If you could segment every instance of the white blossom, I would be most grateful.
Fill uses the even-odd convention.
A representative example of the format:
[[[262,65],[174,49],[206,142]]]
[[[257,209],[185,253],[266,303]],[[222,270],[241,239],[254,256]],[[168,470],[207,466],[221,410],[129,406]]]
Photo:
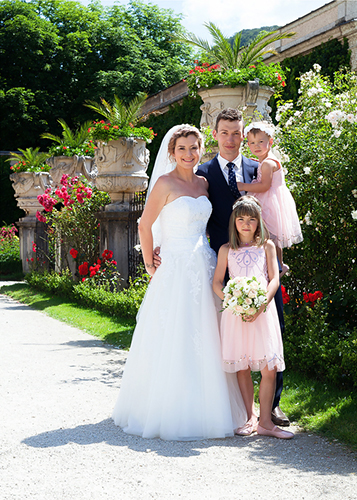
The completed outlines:
[[[321,70],[321,66],[319,64],[315,63],[313,66],[314,69],[318,74]]]
[[[349,123],[354,123],[355,119],[355,116],[354,115],[350,113],[351,114],[347,114],[346,118]]]
[[[354,220],[357,220],[357,210],[355,210],[351,212],[351,215]]]
[[[334,135],[336,138],[340,137],[340,136],[342,132],[341,130],[336,130],[334,131]]]
[[[311,219],[311,213],[312,212],[308,211],[305,216],[304,219],[304,220],[307,225],[311,225],[312,224]]]
[[[310,174],[311,170],[311,168],[309,167],[304,167],[304,172],[306,175]]]
[[[352,191],[352,195],[356,198],[357,198],[357,189],[353,189]]]

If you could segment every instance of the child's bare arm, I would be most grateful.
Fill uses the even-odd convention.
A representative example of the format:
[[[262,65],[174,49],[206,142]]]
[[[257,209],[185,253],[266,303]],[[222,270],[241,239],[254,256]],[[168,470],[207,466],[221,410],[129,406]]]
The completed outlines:
[[[229,247],[227,243],[226,245],[222,245],[219,251],[218,256],[216,268],[213,279],[213,289],[216,294],[220,299],[224,300],[224,295],[222,289],[224,286],[224,280],[228,263],[228,251]]]
[[[274,244],[271,240],[268,240],[265,245],[265,249],[267,262],[267,266],[269,279],[269,283],[267,288],[268,292],[267,297],[269,303],[274,297],[279,286],[279,271],[277,259],[276,248]]]
[[[277,260],[276,251],[274,243],[270,240],[268,240],[265,245],[265,250],[266,254],[269,282],[267,289],[267,303],[262,305],[256,314],[249,316],[244,316],[244,320],[247,322],[254,322],[258,317],[265,309],[274,297],[279,285],[279,270]]]
[[[276,169],[276,162],[268,158],[269,159],[264,160],[261,166],[261,172],[262,176],[261,178],[261,182],[255,182],[250,184],[246,183],[237,182],[238,190],[242,191],[240,190],[256,193],[264,192],[268,190],[271,186],[273,173]]]

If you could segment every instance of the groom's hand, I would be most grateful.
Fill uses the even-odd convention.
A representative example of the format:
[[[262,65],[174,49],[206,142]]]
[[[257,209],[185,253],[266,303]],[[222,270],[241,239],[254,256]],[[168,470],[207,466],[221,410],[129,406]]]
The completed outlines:
[[[153,252],[153,261],[155,268],[158,268],[161,264],[161,258],[159,254],[160,254],[160,247],[156,247]]]

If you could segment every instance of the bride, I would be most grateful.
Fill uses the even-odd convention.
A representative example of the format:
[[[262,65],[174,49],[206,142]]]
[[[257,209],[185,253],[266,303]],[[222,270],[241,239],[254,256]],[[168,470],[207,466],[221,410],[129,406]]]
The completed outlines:
[[[232,436],[235,429],[245,423],[246,415],[235,377],[228,379],[221,368],[220,349],[217,315],[211,286],[215,265],[215,253],[210,249],[206,235],[206,224],[211,213],[211,205],[208,199],[207,180],[194,174],[194,167],[198,164],[203,148],[203,139],[197,128],[187,125],[173,127],[165,136],[158,155],[150,182],[148,199],[139,224],[139,234],[145,266],[152,279],[138,314],[137,323],[125,368],[119,395],[113,414],[115,424],[122,427],[125,432],[148,438],[158,437],[169,440],[189,440]],[[153,262],[153,245],[160,244],[162,264],[156,269]]]

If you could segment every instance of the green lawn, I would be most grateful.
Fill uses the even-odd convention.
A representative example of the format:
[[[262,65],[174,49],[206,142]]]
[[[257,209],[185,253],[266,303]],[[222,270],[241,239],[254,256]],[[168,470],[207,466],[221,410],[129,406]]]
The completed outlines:
[[[45,313],[54,318],[79,328],[84,331],[99,338],[103,341],[127,350],[130,346],[132,335],[135,325],[135,320],[110,316],[92,309],[87,309],[65,299],[57,296],[53,296],[33,290],[25,283],[2,287],[0,282],[0,293],[5,293],[15,299]]]
[[[353,391],[342,390],[327,381],[325,383],[311,380],[300,374],[285,371],[284,376],[284,389],[281,401],[281,407],[291,420],[307,431],[315,432],[348,445],[352,450],[357,450],[357,403]],[[135,321],[121,318],[112,317],[96,311],[83,308],[62,298],[37,292],[24,283],[2,287],[0,282],[0,293],[4,293],[19,301],[45,313],[54,318],[65,322],[101,339],[106,342],[124,349],[129,349]],[[259,374],[254,374],[256,393],[256,401],[258,401]]]

